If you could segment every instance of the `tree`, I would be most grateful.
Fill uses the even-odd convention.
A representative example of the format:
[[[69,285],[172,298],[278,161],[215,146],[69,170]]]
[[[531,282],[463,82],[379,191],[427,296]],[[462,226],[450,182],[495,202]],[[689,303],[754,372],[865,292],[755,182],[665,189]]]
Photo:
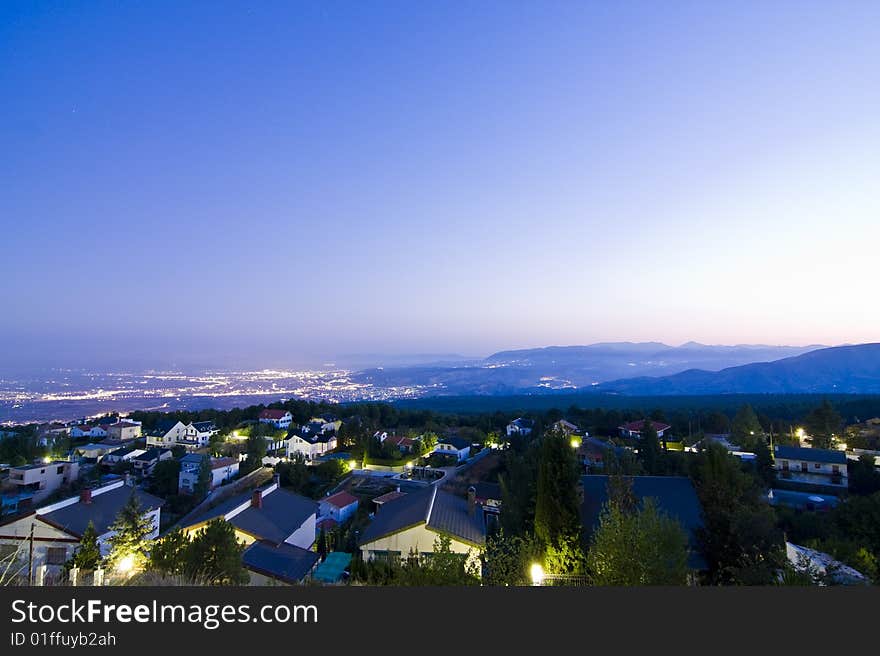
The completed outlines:
[[[880,491],[880,473],[877,472],[874,462],[874,456],[870,454],[864,454],[859,457],[858,461],[849,465],[849,491],[854,494],[867,496]]]
[[[93,570],[97,568],[102,558],[96,529],[93,522],[90,520],[87,526],[83,533],[79,545],[67,564],[67,568],[77,567],[82,570]]]
[[[591,581],[596,585],[630,586],[651,585],[683,585],[687,583],[687,536],[678,522],[657,510],[653,499],[648,498],[643,501],[641,509],[627,511],[623,506],[610,500],[604,510],[587,554],[587,568]]]
[[[282,486],[287,487],[299,493],[304,492],[309,485],[311,477],[304,455],[299,452],[295,452],[287,463],[280,463],[276,466],[276,470],[279,474]]]
[[[183,573],[188,579],[210,585],[234,585],[248,583],[249,575],[241,560],[245,545],[237,540],[234,526],[222,519],[218,518],[212,520],[198,532],[184,551],[184,560]]]
[[[826,398],[819,407],[813,409],[804,420],[805,427],[812,439],[811,444],[814,448],[828,449],[832,448],[835,438],[841,434],[842,418],[831,403]]]
[[[652,422],[646,419],[643,424],[640,432],[639,441],[638,454],[646,474],[650,475],[661,474],[663,469],[662,460],[663,453],[656,430]]]
[[[485,551],[483,555],[484,573],[483,584],[497,586],[521,586],[530,584],[530,564],[541,560],[544,550],[542,545],[532,534],[528,533],[521,535],[510,535],[501,530],[495,534],[488,537]]]
[[[538,472],[537,491],[535,511],[535,534],[547,549],[548,567],[555,573],[572,573],[577,561],[571,548],[578,549],[580,534],[580,502],[577,488],[579,480],[579,469],[576,457],[569,441],[561,431],[551,431],[543,436]]]
[[[267,443],[264,436],[257,434],[251,434],[246,443],[246,458],[241,467],[246,473],[257,469],[262,466],[262,461],[267,452]]]
[[[763,440],[764,431],[751,405],[745,404],[739,408],[731,423],[730,436],[733,443],[738,445],[747,451],[753,451],[756,443]]]
[[[150,477],[150,489],[152,493],[162,497],[167,497],[178,493],[179,485],[179,475],[181,468],[180,461],[173,458],[159,461],[155,466]]]
[[[188,536],[182,532],[178,527],[162,538],[155,542],[150,552],[149,568],[167,574],[183,574],[185,562],[185,552],[191,542]]]
[[[107,567],[120,569],[124,573],[131,570],[142,569],[147,562],[147,555],[150,551],[153,540],[148,537],[155,529],[152,516],[145,515],[143,509],[134,489],[126,505],[122,508],[109,528],[113,533],[107,542],[110,548],[106,561]]]
[[[210,456],[204,455],[200,463],[198,477],[194,489],[195,495],[200,498],[206,496],[210,491],[213,480],[213,475]]]

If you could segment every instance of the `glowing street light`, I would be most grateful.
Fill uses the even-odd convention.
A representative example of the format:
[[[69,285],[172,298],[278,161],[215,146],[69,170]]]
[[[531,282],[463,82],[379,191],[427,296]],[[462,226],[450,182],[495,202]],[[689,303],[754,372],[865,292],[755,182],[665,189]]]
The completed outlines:
[[[544,568],[538,563],[533,563],[530,569],[531,579],[534,586],[542,586],[545,576]]]
[[[577,438],[572,436],[571,441],[571,447],[574,449],[579,449],[581,445],[581,441]]]
[[[133,555],[127,555],[121,559],[118,563],[116,567],[117,571],[122,574],[128,574],[133,570],[134,566],[134,559]]]

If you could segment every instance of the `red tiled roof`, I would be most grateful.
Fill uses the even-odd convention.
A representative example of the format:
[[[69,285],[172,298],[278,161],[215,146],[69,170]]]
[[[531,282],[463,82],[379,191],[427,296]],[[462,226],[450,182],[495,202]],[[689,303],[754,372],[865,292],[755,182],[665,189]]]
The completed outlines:
[[[317,529],[331,530],[338,526],[338,522],[331,517],[326,517],[319,520],[316,525]]]
[[[239,461],[234,458],[228,457],[224,457],[212,461],[212,469],[218,469],[232,465]]]
[[[341,491],[331,496],[321,499],[322,502],[330,503],[332,505],[338,508],[344,508],[354,503],[358,502],[358,498],[345,491]]]
[[[619,427],[619,429],[636,432],[640,432],[644,426],[645,420],[639,420],[635,421],[629,422]],[[651,423],[657,432],[668,430],[672,426],[652,420]]]
[[[284,410],[266,409],[261,412],[259,417],[262,419],[269,419],[278,420],[283,418],[288,412]]]
[[[374,503],[380,504],[392,501],[406,495],[406,493],[394,490],[373,499]]]

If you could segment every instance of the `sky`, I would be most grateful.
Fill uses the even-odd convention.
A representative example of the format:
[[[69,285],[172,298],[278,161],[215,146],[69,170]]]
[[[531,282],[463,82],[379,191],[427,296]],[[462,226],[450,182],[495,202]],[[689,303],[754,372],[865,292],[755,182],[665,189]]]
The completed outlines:
[[[50,2],[6,0],[0,7],[0,370],[26,366],[292,366],[327,362],[359,353],[487,355],[502,349],[626,340],[705,343],[832,344],[880,341],[877,291],[880,233],[880,3],[872,2],[218,2]]]

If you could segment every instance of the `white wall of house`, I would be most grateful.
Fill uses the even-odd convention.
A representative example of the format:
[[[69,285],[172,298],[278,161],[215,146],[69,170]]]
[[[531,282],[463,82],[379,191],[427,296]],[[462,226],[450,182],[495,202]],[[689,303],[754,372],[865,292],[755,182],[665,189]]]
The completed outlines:
[[[459,462],[468,458],[470,453],[470,445],[461,449],[457,449],[454,445],[443,443],[442,442],[437,444],[433,452],[436,452],[451,455],[455,455]]]
[[[411,550],[417,554],[426,553],[433,553],[434,542],[439,538],[439,534],[428,529],[425,524],[421,524],[362,545],[361,550],[364,560],[371,560],[377,556],[376,552],[398,552],[401,558],[407,557]],[[455,553],[470,554],[469,561],[473,561],[478,555],[479,550],[471,545],[451,538],[450,550]]]
[[[185,441],[187,438],[187,433],[188,427],[179,421],[162,436],[156,436],[148,435],[145,443],[149,446],[160,446],[169,448],[173,446],[179,441]]]
[[[344,522],[356,512],[358,507],[358,503],[354,502],[342,508],[340,508],[323,500],[320,503],[319,513],[322,518],[326,517],[330,517],[340,524]]]
[[[846,464],[813,462],[780,458],[776,458],[774,465],[778,476],[783,479],[817,484],[847,486],[848,482],[847,468]],[[832,483],[832,477],[840,476],[840,483]]]

